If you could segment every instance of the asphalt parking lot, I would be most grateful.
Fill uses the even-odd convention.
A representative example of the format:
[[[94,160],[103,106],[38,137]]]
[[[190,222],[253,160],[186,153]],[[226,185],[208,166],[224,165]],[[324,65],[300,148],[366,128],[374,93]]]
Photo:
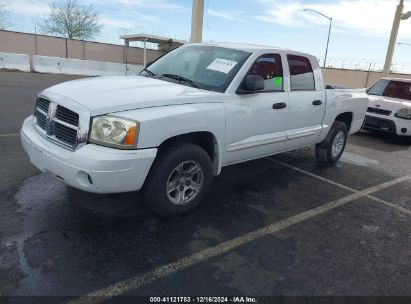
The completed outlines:
[[[18,135],[23,119],[32,113],[37,92],[53,84],[76,78],[69,76],[0,72],[0,247],[0,296],[28,295],[69,296],[81,302],[86,295],[100,295],[108,297],[86,298],[93,303],[105,300],[114,295],[178,296],[193,295],[236,295],[259,296],[270,295],[411,296],[411,146],[396,139],[362,132],[351,137],[341,161],[334,167],[327,168],[316,165],[312,149],[308,148],[226,168],[214,181],[211,192],[203,205],[192,213],[180,218],[162,220],[145,209],[139,193],[96,195],[65,187],[63,183],[33,167],[22,149]]]

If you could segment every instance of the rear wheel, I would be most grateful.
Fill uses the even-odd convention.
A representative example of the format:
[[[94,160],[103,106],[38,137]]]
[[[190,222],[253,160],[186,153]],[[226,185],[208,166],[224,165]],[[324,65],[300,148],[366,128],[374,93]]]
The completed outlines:
[[[348,132],[347,127],[345,123],[339,121],[335,121],[332,126],[327,136],[324,141],[316,145],[316,156],[319,162],[324,164],[331,165],[338,161],[342,155],[344,151],[346,145]]]
[[[167,217],[177,216],[188,212],[197,207],[209,190],[213,176],[212,171],[212,165],[210,157],[203,149],[196,145],[189,143],[181,143],[178,145],[173,145],[161,152],[152,167],[143,190],[144,194],[144,199],[147,207],[159,215]]]

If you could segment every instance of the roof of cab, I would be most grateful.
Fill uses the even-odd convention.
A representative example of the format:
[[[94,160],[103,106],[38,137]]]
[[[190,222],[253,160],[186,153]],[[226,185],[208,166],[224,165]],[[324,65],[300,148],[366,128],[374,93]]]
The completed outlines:
[[[204,45],[229,48],[240,50],[248,51],[265,50],[282,50],[282,51],[286,50],[291,51],[291,50],[270,46],[253,44],[239,43],[218,42],[206,42],[204,43],[198,43],[198,45]]]
[[[188,44],[189,45],[203,45],[210,46],[227,48],[244,51],[253,53],[262,51],[265,52],[279,52],[279,51],[301,56],[310,57],[314,59],[316,56],[306,53],[278,47],[262,45],[252,44],[239,43],[217,42],[202,42],[204,43],[200,43]]]
[[[381,78],[381,79],[393,81],[408,82],[406,83],[410,82],[411,84],[411,78],[402,78],[388,77],[385,77]]]

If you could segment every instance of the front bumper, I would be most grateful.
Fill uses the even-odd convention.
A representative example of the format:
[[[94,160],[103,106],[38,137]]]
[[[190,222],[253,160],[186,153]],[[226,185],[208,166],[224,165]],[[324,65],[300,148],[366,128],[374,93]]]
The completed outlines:
[[[142,187],[157,153],[157,149],[127,150],[119,150],[100,146],[92,144],[88,144],[73,152],[54,144],[43,137],[34,129],[32,121],[32,116],[30,116],[24,122],[21,132],[21,138],[22,144],[32,163],[38,168],[43,171],[51,173],[71,186],[85,191],[97,193],[113,193],[133,191],[139,190]]]
[[[398,118],[383,118],[376,115],[371,115],[367,114],[365,120],[364,124],[363,129],[377,131],[384,133],[396,135],[401,136],[411,136],[411,121]]]

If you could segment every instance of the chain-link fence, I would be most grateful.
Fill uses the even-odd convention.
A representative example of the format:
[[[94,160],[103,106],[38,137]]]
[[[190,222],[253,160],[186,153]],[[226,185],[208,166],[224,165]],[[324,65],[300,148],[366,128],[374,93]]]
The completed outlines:
[[[374,60],[355,58],[343,58],[327,57],[326,66],[328,68],[346,69],[366,71],[370,70],[371,71],[375,71],[379,72],[383,70],[384,64],[384,60]],[[411,73],[411,61],[405,62],[398,61],[392,63],[391,71],[398,73]],[[323,67],[324,57],[319,57],[318,59],[321,66]]]

